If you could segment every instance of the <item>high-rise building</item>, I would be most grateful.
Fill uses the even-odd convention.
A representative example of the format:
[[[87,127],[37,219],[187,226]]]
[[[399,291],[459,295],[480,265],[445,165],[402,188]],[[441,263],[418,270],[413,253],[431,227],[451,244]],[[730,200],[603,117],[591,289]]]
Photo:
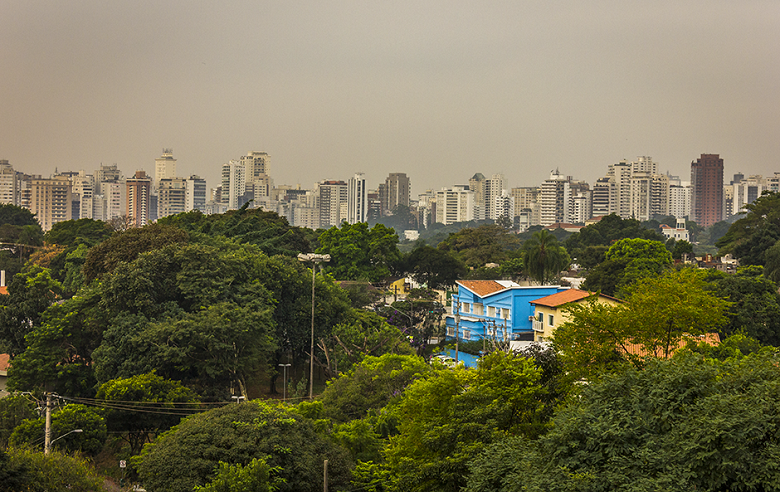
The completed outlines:
[[[380,185],[379,190],[379,199],[381,203],[381,212],[385,215],[392,212],[397,206],[401,205],[409,207],[410,199],[411,185],[410,180],[405,173],[390,173],[386,179],[384,185]]]
[[[0,204],[7,204],[18,205],[18,188],[17,173],[10,164],[8,160],[0,160]]]
[[[155,159],[155,171],[153,187],[155,191],[159,189],[159,185],[162,179],[173,178],[177,176],[176,171],[176,165],[177,161],[173,156],[173,149],[164,149],[161,157]]]
[[[723,220],[723,184],[724,162],[717,154],[701,154],[700,158],[691,162],[691,175],[692,195],[691,200],[692,218],[699,226],[708,227],[717,222]]]
[[[347,205],[348,209],[346,218],[348,223],[353,224],[361,222],[367,222],[368,208],[368,201],[367,196],[366,181],[363,173],[357,173],[348,181],[348,196]]]
[[[343,220],[346,220],[346,215],[341,214],[342,206],[346,207],[348,194],[348,187],[346,182],[331,180],[322,182],[317,185],[318,194],[319,218],[319,227],[326,229],[335,226],[339,226]]]
[[[183,178],[175,177],[173,178],[164,178],[160,180],[158,192],[158,218],[164,217],[181,213],[187,211],[186,206],[187,180]]]
[[[99,194],[106,195],[105,191],[102,187],[102,183],[107,182],[113,182],[115,183],[121,181],[122,177],[122,172],[118,169],[117,164],[107,165],[101,164],[98,170],[95,171],[94,176],[94,180],[95,184],[94,189],[94,194]]]
[[[539,203],[540,187],[517,187],[511,189],[511,195],[514,200],[513,225],[519,232],[523,232],[532,226],[540,225],[540,208]]]
[[[206,180],[196,175],[192,175],[189,179],[186,180],[186,196],[185,211],[199,210],[202,212],[206,212],[207,192],[207,187]]]
[[[474,220],[474,213],[475,209],[474,202],[475,193],[469,189],[471,187],[464,185],[457,185],[450,188],[444,188],[436,192],[435,222],[441,223],[447,225],[459,222],[464,222]]]
[[[94,176],[86,174],[83,170],[70,177],[72,184],[72,196],[74,203],[74,219],[93,219],[93,207],[94,181]],[[76,209],[78,203],[78,215]]]
[[[240,162],[245,166],[246,172],[246,179],[247,183],[251,183],[258,178],[264,175],[270,175],[270,156],[265,152],[250,151],[244,156],[240,157]]]
[[[50,179],[46,179],[39,177],[34,177],[31,181],[29,210],[35,215],[44,231],[49,231],[55,223],[72,220],[72,198],[71,194],[72,186],[70,180],[67,176],[55,176]]]
[[[570,188],[571,177],[562,175],[557,170],[550,173],[550,178],[541,183],[540,198],[540,225],[547,226],[557,223],[562,223],[566,222],[570,212],[571,198],[571,186]]]
[[[724,203],[725,207],[724,214],[726,219],[743,211],[744,206],[753,202],[765,191],[772,190],[772,182],[771,178],[765,178],[761,175],[751,175],[746,178],[741,174],[736,174],[730,184],[724,186]]]
[[[245,203],[244,196],[246,189],[246,166],[240,162],[235,160],[231,160],[222,166],[222,193],[221,195],[222,203],[226,205],[228,210],[240,208]]]
[[[148,224],[151,218],[151,206],[150,202],[151,198],[152,179],[142,169],[135,173],[133,177],[126,179],[126,191],[125,195],[126,199],[126,204],[125,209],[130,223],[137,227],[142,227]],[[163,178],[158,185],[164,181]]]

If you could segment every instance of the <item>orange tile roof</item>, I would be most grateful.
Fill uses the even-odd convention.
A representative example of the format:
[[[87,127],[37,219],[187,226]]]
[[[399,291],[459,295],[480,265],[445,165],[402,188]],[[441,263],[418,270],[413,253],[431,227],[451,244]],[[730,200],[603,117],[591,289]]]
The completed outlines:
[[[481,297],[495,293],[509,288],[494,280],[465,280],[463,281],[457,281],[457,283]]]
[[[8,290],[7,286],[1,286],[0,289],[0,295],[8,295]]]
[[[572,302],[587,298],[594,294],[587,291],[572,288],[529,302],[533,305],[539,305],[549,307],[557,307]]]
[[[0,354],[0,373],[2,373],[6,372],[9,366],[9,362],[10,358],[9,354]]]
[[[712,346],[716,346],[720,344],[720,336],[716,333],[708,333],[700,336],[689,335],[685,335],[679,340],[677,344],[670,347],[670,356],[678,349],[685,347],[690,341],[700,342],[704,342]],[[654,353],[644,349],[641,345],[628,343],[625,346],[624,352],[630,354],[642,357],[648,356],[663,357],[663,348],[659,347]]]

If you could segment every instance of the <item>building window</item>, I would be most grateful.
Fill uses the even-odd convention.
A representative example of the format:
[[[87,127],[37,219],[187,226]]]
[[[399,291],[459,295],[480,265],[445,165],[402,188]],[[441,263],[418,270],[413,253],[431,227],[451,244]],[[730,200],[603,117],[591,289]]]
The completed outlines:
[[[548,324],[549,326],[553,326],[554,324],[554,315],[550,314],[548,316]]]
[[[495,312],[496,308],[492,306],[488,306],[487,311],[487,316],[491,317],[495,317]]]
[[[461,303],[461,312],[465,313],[469,313],[470,311],[470,305],[471,304],[463,302],[465,303]]]

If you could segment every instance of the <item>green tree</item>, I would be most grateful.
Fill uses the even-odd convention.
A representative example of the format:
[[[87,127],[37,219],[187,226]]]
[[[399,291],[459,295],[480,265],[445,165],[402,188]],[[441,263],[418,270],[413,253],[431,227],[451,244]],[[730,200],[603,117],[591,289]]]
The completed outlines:
[[[223,462],[219,462],[215,475],[207,485],[194,487],[195,492],[274,492],[278,490],[277,485],[284,485],[284,479],[274,476],[280,472],[280,468],[271,468],[263,458],[253,458],[245,467],[240,464],[233,465]]]
[[[631,284],[642,278],[659,275],[672,265],[672,257],[663,242],[643,239],[623,239],[614,243],[605,254],[606,261],[589,272],[584,287],[589,290],[598,291],[608,295],[618,295]]]
[[[622,490],[629,491],[665,490],[676,491],[703,490],[777,490],[780,479],[776,458],[780,445],[776,429],[780,422],[780,410],[776,404],[779,387],[776,354],[761,354],[720,362],[689,353],[670,360],[653,360],[642,370],[632,369],[607,377],[601,382],[583,387],[582,396],[557,414],[551,432],[540,439],[537,452],[520,459],[531,461],[519,468],[546,472],[522,474],[515,483],[496,490],[501,492],[518,491]],[[483,455],[482,460],[494,457]]]
[[[133,460],[146,487],[152,490],[164,490],[172,492],[190,492],[196,486],[204,486],[210,481],[219,462],[230,464],[250,463],[253,458],[264,459],[270,467],[279,469],[278,476],[286,482],[278,485],[279,491],[318,491],[323,489],[323,461],[327,458],[330,486],[337,490],[348,484],[350,464],[347,452],[315,431],[314,423],[291,407],[256,400],[248,402],[229,405],[189,417],[145,447],[141,456]]]
[[[467,267],[478,268],[488,263],[500,263],[508,257],[510,252],[519,248],[519,242],[514,234],[510,234],[499,225],[489,224],[476,227],[469,227],[461,229],[457,232],[453,233],[438,245],[438,249],[452,254],[463,262]]]
[[[55,223],[52,227],[44,236],[45,243],[56,244],[64,246],[75,246],[81,244],[85,244],[89,246],[93,246],[101,242],[111,236],[112,232],[108,224],[102,221],[85,218],[83,219],[71,220]]]
[[[524,258],[524,267],[527,274],[532,278],[542,285],[547,284],[559,275],[561,271],[567,268],[571,260],[565,248],[559,244],[557,239],[547,229],[543,229],[535,233],[532,237],[523,244]]]
[[[489,444],[510,434],[535,434],[537,428],[528,424],[535,422],[542,407],[540,397],[544,390],[538,385],[539,373],[532,361],[524,357],[502,352],[494,352],[481,359],[476,372],[463,368],[441,369],[407,387],[398,403],[388,409],[398,420],[400,433],[389,441],[385,451],[387,467],[397,482],[394,490],[417,491],[439,491],[460,490],[466,483],[468,476],[467,464]]]
[[[38,221],[33,213],[29,209],[10,204],[0,204],[0,224],[7,224],[17,226],[26,226],[28,225],[39,226]]]
[[[113,379],[101,385],[97,392],[96,398],[103,401],[107,408],[104,413],[108,432],[119,434],[130,446],[130,452],[134,455],[141,451],[143,444],[151,441],[151,437],[176,425],[184,414],[178,412],[190,410],[198,399],[194,392],[183,386],[180,382],[165,379],[152,372],[126,378]],[[153,406],[156,410],[148,411]]]
[[[681,259],[684,254],[694,254],[693,245],[687,241],[683,240],[675,241],[674,246],[672,250],[672,255],[673,259]]]
[[[432,289],[446,288],[453,285],[467,273],[466,266],[450,252],[431,247],[420,241],[405,259],[405,269],[415,281]]]
[[[780,346],[780,295],[776,284],[762,275],[762,267],[740,267],[735,275],[724,275],[716,277],[712,285],[714,294],[731,302],[728,312],[729,322],[721,328],[721,335],[728,336],[737,333],[742,333],[757,340],[761,343],[767,345]]]
[[[744,206],[746,212],[745,216],[735,221],[728,230],[729,231],[714,244],[720,248],[719,255],[731,253],[740,260],[741,265],[764,265],[766,260],[765,253],[780,240],[780,194],[766,191],[752,203]]]
[[[703,274],[693,269],[683,269],[678,271],[669,271],[660,277],[643,279],[632,285],[625,302],[615,306],[597,303],[594,296],[591,301],[567,306],[569,320],[556,330],[554,337],[555,346],[560,351],[570,373],[574,377],[596,378],[601,374],[624,366],[627,361],[639,366],[643,365],[643,358],[630,349],[630,345],[638,345],[645,354],[666,357],[679,346],[684,336],[702,334],[717,330],[727,322],[726,313],[729,303],[712,294],[703,278]]]
[[[92,492],[104,492],[104,478],[99,476],[90,466],[87,461],[77,457],[63,454],[55,450],[48,455],[25,448],[10,448],[7,455],[10,469],[23,471],[16,478],[16,484],[2,481],[5,490],[9,492],[49,492],[53,491]],[[1,479],[5,467],[1,466],[0,473]]]
[[[37,406],[37,402],[33,400],[32,396],[28,394],[14,394],[0,398],[0,449],[4,449],[8,447],[10,436],[14,429],[26,419],[32,419],[38,416],[35,410]]]
[[[40,325],[44,312],[56,299],[61,289],[60,283],[51,278],[48,270],[34,265],[27,271],[14,277],[8,286],[8,296],[0,296],[0,351],[8,353],[13,357],[23,352],[27,346],[25,336],[35,327]]]
[[[139,254],[162,248],[168,245],[186,243],[189,235],[183,230],[175,227],[158,224],[152,224],[141,228],[132,228],[114,235],[90,249],[83,267],[83,271],[86,281],[90,282],[96,278],[107,273],[113,272],[120,263],[129,263],[136,259]]]
[[[330,382],[321,397],[323,404],[323,416],[338,422],[344,422],[365,417],[369,411],[382,409],[393,399],[398,397],[410,383],[428,373],[431,369],[420,357],[411,355],[385,354],[378,357],[368,356],[350,370]]]
[[[376,224],[370,230],[367,223],[359,223],[353,224],[343,223],[340,228],[334,227],[323,232],[319,238],[320,246],[316,252],[322,254],[331,254],[331,259],[325,269],[338,280],[354,280],[365,279],[372,282],[377,282],[390,276],[392,272],[396,270],[401,260],[401,255],[397,247],[398,237],[393,229],[389,229],[381,224]]]
[[[52,412],[51,423],[52,440],[58,439],[56,442],[52,442],[52,447],[65,450],[69,452],[77,451],[88,454],[94,455],[102,450],[107,434],[105,420],[100,414],[84,405],[78,404],[67,404],[58,411]],[[44,438],[45,418],[41,418],[24,420],[11,434],[10,441],[12,446],[28,445],[43,448]],[[76,429],[82,429],[81,433],[73,433],[61,439],[58,438]]]
[[[266,254],[270,256],[281,255],[293,257],[302,252],[311,251],[311,241],[306,229],[290,226],[286,218],[279,215],[275,212],[249,208],[251,203],[247,203],[238,210],[231,210],[223,214],[212,214],[206,215],[197,210],[158,219],[159,224],[180,228],[190,233],[203,234],[213,237],[222,237],[231,239],[240,244],[253,244]]]
[[[315,362],[325,369],[328,375],[335,375],[349,370],[367,356],[380,356],[387,353],[407,355],[414,353],[406,336],[396,327],[387,323],[385,319],[374,313],[352,309],[345,317],[344,321],[334,326],[329,337],[320,338],[318,345],[323,357],[317,356]]]
[[[93,373],[92,362],[92,353],[101,344],[103,328],[106,323],[104,314],[98,309],[99,294],[95,288],[86,288],[81,291],[81,295],[50,306],[43,314],[41,323],[26,335],[27,349],[15,358],[12,366],[9,370],[9,387],[19,390],[32,390],[51,391],[70,396],[93,397],[96,383]]]

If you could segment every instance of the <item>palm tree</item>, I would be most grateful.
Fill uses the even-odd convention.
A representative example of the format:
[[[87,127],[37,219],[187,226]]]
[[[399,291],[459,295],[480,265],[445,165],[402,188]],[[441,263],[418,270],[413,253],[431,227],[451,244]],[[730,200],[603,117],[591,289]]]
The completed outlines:
[[[571,260],[565,248],[559,244],[557,238],[545,228],[534,233],[533,236],[524,243],[524,265],[527,275],[542,285],[549,283],[554,278],[563,270],[569,266]]]

